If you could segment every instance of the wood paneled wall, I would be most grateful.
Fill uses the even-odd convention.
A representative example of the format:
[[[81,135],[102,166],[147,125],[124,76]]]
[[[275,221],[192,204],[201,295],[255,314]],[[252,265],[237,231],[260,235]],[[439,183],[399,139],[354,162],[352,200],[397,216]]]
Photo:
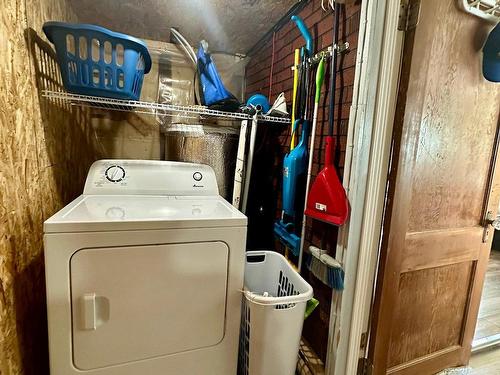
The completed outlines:
[[[101,152],[97,147],[87,113],[59,104],[49,103],[39,95],[39,88],[56,88],[60,83],[60,77],[55,62],[44,48],[41,27],[46,20],[76,20],[64,0],[1,0],[0,37],[0,285],[0,375],[35,374],[39,375],[48,374],[48,365],[43,252],[43,221],[81,192],[87,170],[92,161],[100,157]]]

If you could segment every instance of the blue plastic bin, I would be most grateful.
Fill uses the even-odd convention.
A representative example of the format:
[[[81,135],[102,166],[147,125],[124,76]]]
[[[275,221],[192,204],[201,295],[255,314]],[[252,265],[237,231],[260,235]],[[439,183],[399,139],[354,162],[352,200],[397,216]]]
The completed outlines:
[[[146,45],[142,40],[123,34],[111,31],[99,26],[87,24],[71,24],[60,22],[48,22],[43,25],[43,30],[48,38],[55,46],[58,63],[60,68],[64,85],[67,91],[76,94],[106,97],[118,99],[139,100],[144,77],[151,69],[151,58]]]

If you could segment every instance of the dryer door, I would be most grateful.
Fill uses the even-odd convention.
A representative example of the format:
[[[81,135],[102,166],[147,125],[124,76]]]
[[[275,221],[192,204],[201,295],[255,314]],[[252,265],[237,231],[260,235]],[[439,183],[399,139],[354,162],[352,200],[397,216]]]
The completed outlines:
[[[73,363],[78,369],[87,370],[216,345],[224,336],[229,248],[222,242],[206,242],[202,243],[169,244],[145,246],[83,249],[74,254],[70,262],[73,324]]]

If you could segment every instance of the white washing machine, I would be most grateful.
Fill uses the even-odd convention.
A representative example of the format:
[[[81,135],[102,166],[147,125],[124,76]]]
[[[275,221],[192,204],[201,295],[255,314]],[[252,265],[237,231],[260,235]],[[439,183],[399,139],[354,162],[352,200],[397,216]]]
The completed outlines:
[[[51,375],[236,375],[247,218],[219,196],[214,170],[204,165],[162,161],[102,160],[93,164],[88,174],[83,194],[45,222],[45,255]]]

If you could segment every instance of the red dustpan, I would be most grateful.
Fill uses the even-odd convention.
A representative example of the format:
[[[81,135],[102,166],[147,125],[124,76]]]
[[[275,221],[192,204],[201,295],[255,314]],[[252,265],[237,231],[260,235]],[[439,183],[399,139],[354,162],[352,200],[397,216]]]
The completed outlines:
[[[344,189],[338,177],[333,161],[333,152],[335,148],[335,140],[333,136],[326,136],[325,161],[325,167],[320,171],[313,184],[307,199],[307,206],[305,211],[305,215],[328,223],[340,226],[345,223],[349,212],[349,206],[347,197]]]

